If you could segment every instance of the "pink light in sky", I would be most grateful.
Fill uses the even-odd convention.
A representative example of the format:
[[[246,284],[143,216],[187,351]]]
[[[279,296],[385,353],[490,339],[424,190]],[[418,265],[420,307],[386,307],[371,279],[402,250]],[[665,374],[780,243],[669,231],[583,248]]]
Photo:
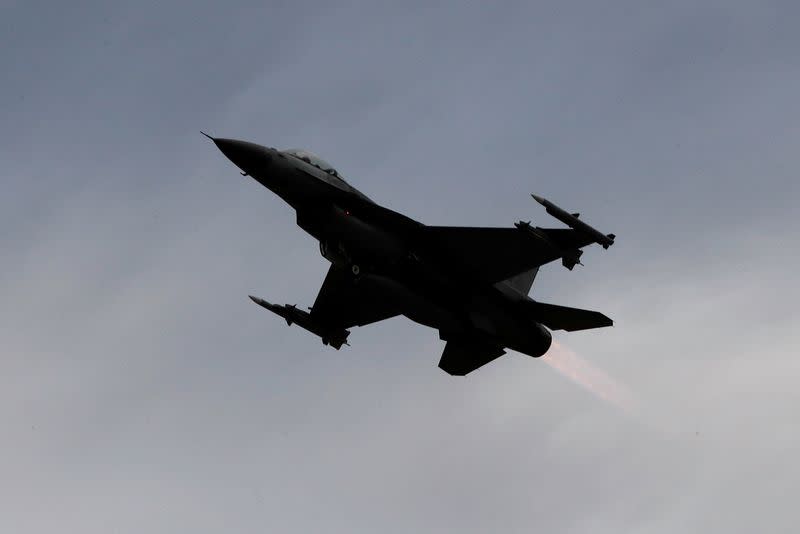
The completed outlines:
[[[606,373],[588,361],[582,358],[556,341],[553,341],[551,348],[541,359],[561,374],[598,397],[618,407],[629,414],[634,414],[634,399],[629,389],[615,380]]]

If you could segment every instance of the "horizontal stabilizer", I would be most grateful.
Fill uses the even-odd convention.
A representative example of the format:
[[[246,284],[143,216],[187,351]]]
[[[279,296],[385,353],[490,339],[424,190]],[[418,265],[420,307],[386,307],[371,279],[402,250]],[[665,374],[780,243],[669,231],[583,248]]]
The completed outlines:
[[[439,363],[439,367],[450,375],[463,376],[494,360],[505,353],[502,347],[487,344],[464,339],[454,339],[447,342],[443,353]]]
[[[574,331],[598,328],[612,326],[613,322],[610,318],[599,312],[531,301],[525,303],[533,319],[552,330],[559,330]]]

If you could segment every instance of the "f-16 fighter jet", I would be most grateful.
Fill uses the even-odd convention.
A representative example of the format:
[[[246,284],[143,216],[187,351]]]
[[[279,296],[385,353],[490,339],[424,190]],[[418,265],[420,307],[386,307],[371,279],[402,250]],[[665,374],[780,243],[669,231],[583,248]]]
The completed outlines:
[[[252,295],[252,301],[320,337],[323,344],[338,348],[347,343],[350,327],[363,326],[399,315],[439,331],[440,339],[447,341],[438,366],[450,375],[465,375],[503,355],[508,348],[536,358],[546,353],[552,342],[550,330],[572,331],[611,326],[613,321],[601,313],[534,301],[528,294],[540,266],[559,259],[570,271],[579,263],[583,247],[595,243],[607,248],[613,244],[615,235],[602,233],[546,199],[534,195],[534,199],[570,228],[541,228],[522,221],[509,228],[428,226],[378,204],[350,185],[332,165],[304,149],[279,150],[240,140],[216,138],[204,133],[240,170],[282,198],[296,210],[297,224],[318,241],[321,254],[331,265],[314,304],[306,311],[295,306],[274,304]]]

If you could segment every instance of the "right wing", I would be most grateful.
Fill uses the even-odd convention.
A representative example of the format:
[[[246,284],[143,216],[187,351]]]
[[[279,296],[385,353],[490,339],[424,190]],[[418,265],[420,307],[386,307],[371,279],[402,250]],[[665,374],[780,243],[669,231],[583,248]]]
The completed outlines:
[[[570,229],[544,229],[538,228],[525,231],[518,228],[426,226],[420,229],[423,244],[427,254],[445,267],[449,265],[458,265],[460,269],[466,270],[471,278],[491,283],[496,283],[533,269],[562,257],[566,254],[593,243],[593,239]]]
[[[311,309],[311,317],[326,325],[333,327],[346,329],[355,326],[361,326],[387,319],[400,314],[400,311],[396,309],[381,296],[364,289],[358,285],[350,270],[332,263],[314,304]]]

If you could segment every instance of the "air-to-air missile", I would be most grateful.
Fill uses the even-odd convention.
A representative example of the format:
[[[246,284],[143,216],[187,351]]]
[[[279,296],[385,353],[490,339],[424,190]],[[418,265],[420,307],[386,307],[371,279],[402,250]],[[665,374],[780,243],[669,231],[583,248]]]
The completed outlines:
[[[531,196],[539,203],[545,207],[548,214],[569,226],[569,227],[590,237],[605,249],[614,244],[615,234],[604,234],[580,220],[579,213],[569,213],[553,203],[542,197],[532,194]]]
[[[347,344],[347,338],[350,332],[344,329],[332,329],[328,328],[316,321],[310,313],[299,309],[294,305],[282,305],[273,304],[263,299],[253,296],[249,296],[252,301],[261,306],[284,318],[288,325],[296,324],[310,332],[318,336],[322,339],[323,344],[332,346],[338,350],[343,344]]]

